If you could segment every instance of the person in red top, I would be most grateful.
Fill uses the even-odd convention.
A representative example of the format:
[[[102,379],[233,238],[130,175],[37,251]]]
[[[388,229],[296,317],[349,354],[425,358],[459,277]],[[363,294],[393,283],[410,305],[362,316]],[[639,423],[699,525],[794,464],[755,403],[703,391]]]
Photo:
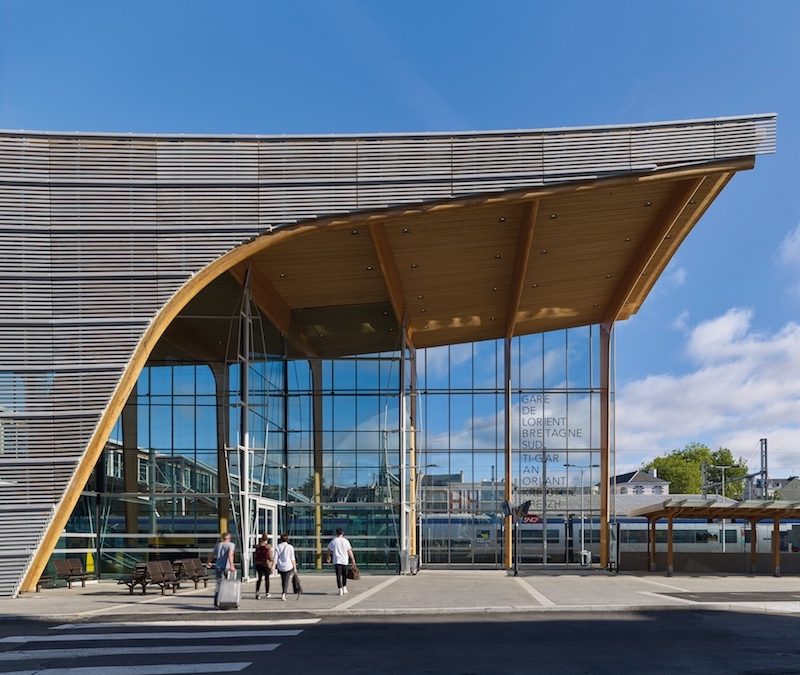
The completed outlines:
[[[271,545],[266,535],[263,535],[254,553],[254,560],[257,577],[255,591],[255,600],[260,598],[260,590],[262,579],[264,580],[265,592],[267,598],[271,597],[269,590],[271,573],[274,566],[274,559]]]

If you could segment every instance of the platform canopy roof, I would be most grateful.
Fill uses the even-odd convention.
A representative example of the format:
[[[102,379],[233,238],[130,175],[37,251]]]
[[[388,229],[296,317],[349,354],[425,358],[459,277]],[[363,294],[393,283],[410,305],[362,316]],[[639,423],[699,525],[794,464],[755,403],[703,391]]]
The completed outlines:
[[[684,518],[758,520],[800,517],[800,502],[747,500],[735,502],[726,499],[694,497],[689,498],[669,499],[657,504],[653,504],[631,511],[630,515],[656,519],[676,517]]]
[[[773,151],[775,116],[738,119],[714,126],[711,135],[699,136],[695,122],[678,122],[647,130],[650,145],[637,156],[617,157],[644,132],[637,127],[576,130],[553,135],[552,160],[543,155],[541,173],[530,179],[530,185],[317,218],[285,226],[263,237],[265,245],[230,272],[240,285],[249,273],[253,297],[265,316],[290,339],[291,349],[299,355],[327,357],[398,349],[403,324],[408,339],[415,347],[429,347],[535,333],[626,319],[636,313],[682,242],[736,172],[753,168],[756,154]],[[199,297],[191,311],[198,316],[216,311]],[[231,300],[212,296],[207,301],[231,309]],[[500,152],[497,161],[512,161]],[[727,147],[720,145],[724,130]],[[424,175],[424,164],[414,169]],[[212,335],[211,345],[221,341]]]

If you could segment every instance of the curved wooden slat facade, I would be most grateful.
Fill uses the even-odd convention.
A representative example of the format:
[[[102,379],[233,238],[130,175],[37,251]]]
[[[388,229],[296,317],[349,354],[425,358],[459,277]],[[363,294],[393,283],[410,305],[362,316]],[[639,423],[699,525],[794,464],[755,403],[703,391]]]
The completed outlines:
[[[419,347],[624,319],[636,310],[681,241],[735,171],[752,167],[755,155],[775,151],[774,114],[642,125],[485,133],[339,136],[165,136],[0,131],[0,561],[0,595],[12,595],[35,580],[88,474],[89,448],[100,448],[144,361],[176,313],[210,281],[247,260],[256,265],[276,311],[308,349],[324,351],[302,323],[303,308],[383,303],[406,314],[409,332]],[[311,235],[324,236],[341,248],[371,275],[344,274],[325,298],[320,284],[294,284],[295,276],[279,270],[284,265],[302,273],[313,260]],[[318,265],[333,263],[332,274],[343,259],[324,249]],[[429,289],[445,289],[425,307],[416,300]],[[531,242],[529,254],[517,256],[518,242]]]

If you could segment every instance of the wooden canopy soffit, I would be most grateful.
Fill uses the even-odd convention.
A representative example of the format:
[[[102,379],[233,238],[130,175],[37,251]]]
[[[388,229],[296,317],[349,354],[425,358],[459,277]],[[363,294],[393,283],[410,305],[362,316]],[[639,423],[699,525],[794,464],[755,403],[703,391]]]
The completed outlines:
[[[297,324],[298,312],[313,308],[353,307],[388,302],[397,326],[405,326],[408,345],[427,347],[528,334],[622,320],[635,313],[683,239],[736,171],[753,168],[753,156],[669,170],[499,193],[315,220],[279,230],[299,229],[297,236],[280,238],[275,246],[266,246],[249,259],[254,300],[265,315],[306,354],[325,352],[313,330]],[[377,336],[374,351],[384,348],[389,336]],[[231,271],[240,283],[244,277],[244,263]],[[357,349],[373,350],[363,339]]]

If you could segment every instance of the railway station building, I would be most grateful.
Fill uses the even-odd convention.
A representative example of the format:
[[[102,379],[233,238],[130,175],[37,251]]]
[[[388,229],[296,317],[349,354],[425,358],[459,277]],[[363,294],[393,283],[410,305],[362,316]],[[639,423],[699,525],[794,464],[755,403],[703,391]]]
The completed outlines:
[[[112,577],[142,560],[207,555],[222,529],[235,532],[245,569],[256,537],[288,531],[304,568],[321,567],[323,543],[336,527],[344,527],[365,568],[406,571],[417,565],[510,568],[516,551],[531,550],[523,564],[578,564],[575,522],[593,524],[581,546],[590,548],[592,565],[609,565],[614,508],[614,362],[614,325],[636,313],[678,248],[737,172],[753,169],[757,155],[775,152],[774,114],[648,124],[493,132],[333,136],[179,136],[0,131],[0,595],[32,590],[55,556],[81,557],[92,570]],[[504,505],[531,502],[524,521],[541,525],[516,538]]]

